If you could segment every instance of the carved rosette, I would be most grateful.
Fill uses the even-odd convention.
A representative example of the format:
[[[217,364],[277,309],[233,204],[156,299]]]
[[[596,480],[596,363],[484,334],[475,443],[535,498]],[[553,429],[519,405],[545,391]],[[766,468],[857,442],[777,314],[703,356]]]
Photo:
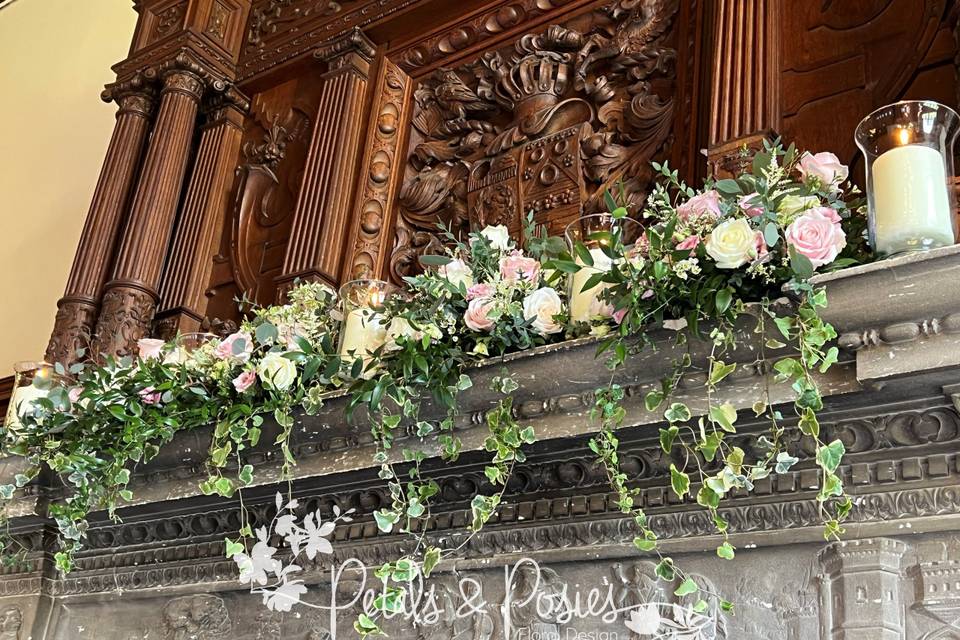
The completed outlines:
[[[354,240],[353,253],[348,265],[347,277],[354,279],[367,278],[378,278],[382,273],[387,251],[385,233],[385,228],[389,223],[396,181],[393,177],[397,169],[397,154],[401,137],[400,123],[403,107],[406,103],[410,86],[410,78],[390,61],[386,59],[373,95],[378,97],[371,118],[370,135],[362,168],[360,197],[357,205],[351,236]]]
[[[113,287],[103,295],[93,349],[93,356],[100,357],[108,355],[121,356],[137,353],[137,341],[146,336],[152,320],[156,304],[156,296],[142,289],[132,286]]]
[[[672,132],[676,53],[672,26],[679,0],[621,0],[540,32],[521,36],[510,46],[485,52],[479,59],[456,68],[440,68],[420,84],[415,92],[409,157],[400,194],[395,246],[389,263],[394,280],[417,271],[417,258],[442,246],[435,229],[439,221],[460,233],[489,224],[504,224],[517,236],[529,211],[555,235],[579,215],[604,210],[603,193],[622,184],[629,203],[644,203],[652,177],[648,162],[662,151]]]

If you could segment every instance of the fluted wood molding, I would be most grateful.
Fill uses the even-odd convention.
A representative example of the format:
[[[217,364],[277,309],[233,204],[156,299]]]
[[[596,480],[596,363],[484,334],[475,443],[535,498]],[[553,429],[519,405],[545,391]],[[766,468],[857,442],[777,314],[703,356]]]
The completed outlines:
[[[338,284],[351,212],[366,110],[369,68],[375,46],[356,30],[330,46],[318,51],[317,57],[327,61],[330,68],[324,75],[324,83],[303,180],[295,207],[292,231],[285,258],[283,273],[278,279],[281,292],[289,287],[295,279],[322,279],[334,286]]]
[[[119,106],[116,123],[86,219],[64,295],[58,303],[58,312],[45,357],[48,362],[74,363],[78,349],[87,348],[96,322],[96,314],[103,286],[108,276],[123,222],[126,205],[129,199],[149,128],[149,121],[154,101],[153,90],[138,83],[136,88],[124,93],[113,93],[110,98],[115,99]]]
[[[713,5],[713,38],[714,48],[711,66],[712,80],[708,160],[715,175],[726,175],[737,171],[739,150],[742,146],[755,147],[779,128],[781,118],[779,30],[780,0],[717,0]]]
[[[101,356],[126,354],[132,350],[136,341],[148,332],[158,298],[157,288],[176,213],[204,83],[198,76],[187,70],[174,68],[165,74],[160,106],[120,247],[112,281],[106,286],[94,341],[95,352]]]
[[[208,108],[208,120],[203,129],[180,220],[175,231],[170,255],[165,266],[160,292],[161,302],[156,324],[156,334],[170,338],[178,332],[199,331],[205,312],[205,291],[209,285],[214,255],[220,242],[224,214],[229,196],[233,174],[242,140],[244,115],[248,102],[242,95],[238,101],[228,95]]]

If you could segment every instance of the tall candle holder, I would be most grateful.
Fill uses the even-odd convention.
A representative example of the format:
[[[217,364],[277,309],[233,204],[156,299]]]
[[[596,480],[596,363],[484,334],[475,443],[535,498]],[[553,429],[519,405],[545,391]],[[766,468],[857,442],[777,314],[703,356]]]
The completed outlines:
[[[17,430],[21,425],[21,418],[32,411],[33,403],[37,400],[48,396],[58,378],[52,365],[44,362],[24,361],[14,364],[14,387],[10,398],[3,427],[7,430]]]
[[[581,268],[570,277],[569,284],[570,317],[572,322],[589,322],[595,314],[596,308],[606,306],[602,302],[601,293],[611,285],[602,282],[584,291],[583,287],[593,275],[609,270],[612,266],[612,260],[604,251],[604,246],[610,243],[612,238],[619,234],[621,243],[628,248],[642,233],[642,224],[631,218],[616,218],[607,213],[600,213],[583,216],[572,222],[565,228],[565,236],[569,250]],[[588,265],[575,253],[575,247],[578,243],[583,244],[589,252],[593,263],[592,267]]]
[[[955,198],[952,182],[954,174],[953,149],[960,119],[953,109],[932,101],[902,101],[878,109],[862,120],[856,130],[855,139],[866,159],[868,222],[871,245],[879,255],[887,256],[951,245],[956,242]]]
[[[384,344],[386,337],[386,329],[383,324],[382,307],[394,289],[392,285],[384,281],[369,279],[361,279],[345,283],[339,291],[343,307],[343,322],[341,327],[339,353],[344,358],[354,358],[361,357],[366,362],[373,353]]]

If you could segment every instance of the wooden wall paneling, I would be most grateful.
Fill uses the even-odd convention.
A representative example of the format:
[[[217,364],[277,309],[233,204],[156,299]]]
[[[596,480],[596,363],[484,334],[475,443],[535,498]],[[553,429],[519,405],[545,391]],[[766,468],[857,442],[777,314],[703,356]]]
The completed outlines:
[[[151,82],[142,75],[137,75],[131,80],[108,88],[103,94],[104,100],[115,100],[119,106],[116,123],[85,222],[63,297],[59,301],[54,327],[45,355],[46,361],[70,364],[76,360],[78,349],[88,349],[96,323],[102,289],[108,277],[129,199],[140,163],[148,131],[155,98]]]
[[[206,292],[213,267],[214,255],[220,245],[220,235],[233,181],[234,171],[243,133],[244,114],[250,106],[247,98],[234,90],[215,95],[205,107],[207,120],[203,128],[181,215],[174,233],[173,241],[160,289],[161,306],[156,319],[154,333],[165,338],[173,337],[178,332],[194,332],[200,330],[206,318]]]
[[[136,341],[148,333],[158,299],[161,270],[173,227],[197,117],[198,105],[204,89],[203,79],[187,69],[173,67],[165,73],[159,111],[120,246],[112,280],[106,285],[94,341],[94,351],[101,356],[127,354],[135,350]]]
[[[506,224],[516,235],[528,210],[555,235],[582,213],[604,210],[603,191],[624,182],[629,200],[638,207],[645,200],[652,177],[650,159],[664,157],[672,144],[690,145],[686,137],[696,132],[674,130],[677,89],[677,65],[686,62],[687,48],[678,53],[676,19],[681,0],[643,0],[639,2],[613,1],[576,6],[564,16],[550,15],[551,23],[518,34],[506,29],[502,40],[487,40],[466,59],[458,49],[446,60],[434,59],[435,70],[421,77],[413,92],[412,122],[402,185],[399,191],[394,245],[388,266],[395,281],[418,270],[417,257],[439,249],[441,242],[435,227],[439,220],[460,231],[489,224]],[[461,26],[451,25],[446,32],[454,35]]]
[[[323,86],[303,179],[293,216],[293,225],[281,276],[277,279],[281,291],[291,286],[296,279],[322,279],[334,287],[338,286],[347,232],[351,215],[361,146],[363,125],[366,121],[369,105],[369,79],[370,64],[376,53],[376,47],[358,30],[354,30],[314,54],[316,58],[327,63],[329,70],[323,74]]]
[[[413,80],[391,60],[385,58],[379,66],[367,134],[357,190],[358,197],[354,209],[347,241],[346,259],[341,280],[384,277],[386,270],[386,258],[389,253],[395,198],[402,170],[406,128],[405,114],[409,109]]]

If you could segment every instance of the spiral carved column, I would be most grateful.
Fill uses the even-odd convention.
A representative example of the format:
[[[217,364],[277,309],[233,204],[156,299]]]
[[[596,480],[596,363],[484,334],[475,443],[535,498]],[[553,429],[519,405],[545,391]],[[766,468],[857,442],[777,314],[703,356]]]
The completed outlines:
[[[353,201],[362,136],[368,84],[369,65],[375,54],[375,47],[360,31],[355,30],[340,40],[316,53],[315,57],[328,62],[330,69],[326,73],[303,180],[294,212],[294,220],[282,274],[278,279],[281,291],[287,290],[295,279],[321,279],[334,286],[338,284]]]
[[[224,215],[231,188],[233,173],[242,138],[244,115],[248,105],[246,98],[236,92],[230,92],[209,106],[188,188],[182,213],[174,235],[173,243],[160,288],[161,302],[156,324],[156,332],[163,337],[171,337],[178,332],[198,331],[204,318],[205,296],[213,265],[213,257],[219,245]]]
[[[134,198],[111,282],[106,285],[94,342],[96,355],[124,355],[133,351],[136,341],[148,332],[159,297],[158,290],[163,262],[174,223],[204,83],[198,76],[187,70],[175,68],[165,74],[158,115]]]
[[[102,288],[108,276],[124,217],[125,207],[132,189],[149,128],[149,122],[154,103],[153,92],[138,79],[134,87],[122,92],[105,92],[104,99],[115,99],[119,106],[116,123],[89,210],[64,295],[59,301],[54,327],[45,357],[48,362],[60,362],[68,365],[76,361],[78,350],[89,348],[91,336],[95,327]]]

